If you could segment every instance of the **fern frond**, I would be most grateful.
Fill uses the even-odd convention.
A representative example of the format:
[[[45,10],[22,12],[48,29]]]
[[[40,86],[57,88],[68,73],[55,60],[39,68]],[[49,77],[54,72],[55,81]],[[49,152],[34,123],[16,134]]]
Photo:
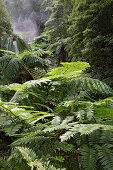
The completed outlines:
[[[32,143],[45,140],[49,140],[47,139],[49,138],[44,136],[45,132],[41,130],[37,130],[34,132],[29,132],[28,134],[24,134],[24,137],[21,138],[17,140],[12,143],[12,146],[17,146],[22,145],[25,144],[23,145],[30,143],[28,144]]]
[[[37,160],[36,159],[36,155],[34,151],[28,148],[20,147],[16,147],[17,151],[18,149],[19,151],[23,157],[27,162],[27,163],[31,168],[33,170],[35,168],[42,170],[46,170],[42,163]]]
[[[21,89],[19,90],[22,91],[25,89],[26,86],[29,90],[27,91],[32,91],[32,95],[34,92],[35,96],[37,92],[37,94],[42,94],[42,90],[45,91],[45,94],[48,94],[46,98],[43,99],[48,102],[48,101],[54,104],[55,102],[58,103],[61,101],[66,100],[73,99],[75,94],[75,98],[78,91],[81,93],[77,96],[78,100],[80,98],[85,98],[91,100],[96,98],[99,96],[102,98],[108,97],[113,95],[113,92],[111,88],[104,83],[98,80],[85,77],[84,78],[82,77],[78,78],[78,77],[69,78],[65,77],[64,71],[59,78],[56,79],[56,74],[55,76],[51,76],[47,78],[44,78],[40,80],[25,82],[27,83],[23,84]],[[23,91],[20,95],[20,92],[17,92],[11,101],[15,102],[16,102],[20,101],[18,100],[23,101],[19,98],[22,98],[23,94]],[[80,63],[74,64],[72,67],[67,63],[66,67],[69,67],[73,73],[73,69],[71,68],[75,67],[74,70],[75,72],[77,69],[80,71],[79,69],[82,69],[81,66],[84,70],[85,68],[84,64],[77,68],[74,66]],[[26,98],[27,103],[24,104],[28,105],[26,104],[32,101],[28,101],[30,95],[27,94],[25,98]],[[62,75],[66,78],[61,79]],[[69,73],[68,73],[65,74],[67,75],[69,75]],[[66,71],[66,69],[62,70],[65,71]],[[90,111],[87,113],[91,113]],[[91,119],[91,118],[92,117],[88,118]],[[37,98],[39,98],[38,96]],[[15,97],[15,101],[14,100]],[[33,97],[32,98],[33,100]],[[91,117],[91,114],[90,115]]]
[[[56,149],[60,150],[58,149],[60,149],[65,152],[75,152],[75,146],[71,144],[65,143],[67,142],[62,142],[56,141],[55,144]]]
[[[6,34],[2,36],[2,40],[1,45],[2,48],[6,47],[6,46],[8,39],[9,35],[7,34]]]
[[[20,130],[23,125],[21,122],[18,122],[18,125],[16,122],[18,121],[16,119],[12,119],[12,117],[4,113],[1,113],[0,116],[0,128],[9,136],[14,136],[15,134],[16,133]]]
[[[75,88],[79,90],[80,91],[85,91],[87,95],[88,94],[89,96],[93,95],[94,97],[98,95],[105,96],[105,97],[112,96],[113,94],[113,92],[111,88],[107,85],[101,81],[98,81],[100,80],[84,77],[86,78],[76,78],[76,79],[71,81],[72,84],[73,82],[73,86],[75,83]]]
[[[63,126],[66,125],[71,122],[74,121],[74,116],[68,116],[62,121],[61,125]]]
[[[22,68],[22,66],[20,62],[20,59],[16,58],[14,58],[10,60],[7,66],[7,68],[5,68],[4,73],[5,71],[5,76],[10,79],[14,78],[19,76],[21,68]]]
[[[9,62],[12,58],[11,56],[2,56],[4,57],[0,57],[0,65],[2,66],[3,70],[6,68]]]
[[[16,133],[21,129],[22,125],[23,124],[17,124],[19,125],[15,124],[10,124],[12,125],[6,125],[4,128],[5,133],[9,135],[10,136],[14,136],[15,134]]]
[[[55,116],[52,121],[52,125],[59,125],[61,122],[61,117],[59,116]]]
[[[7,113],[19,118],[20,120],[24,120],[27,124],[33,125],[38,122],[38,121],[48,117],[53,117],[53,114],[45,112],[30,110],[30,107],[26,106],[19,106],[12,103],[9,103],[11,104],[4,102],[6,103],[2,102],[0,104],[0,108],[6,112]]]
[[[63,77],[69,77],[67,78],[71,77],[75,77],[81,74],[83,70],[84,70],[88,67],[90,67],[88,63],[82,62],[81,62],[77,61],[79,62],[64,63],[60,63],[64,66],[62,67],[61,67],[54,69],[50,72],[47,74],[52,76],[55,77],[56,75],[56,78]]]
[[[103,131],[100,138],[100,143],[103,144],[101,143],[108,144],[109,143],[110,144],[111,143],[112,145],[113,141],[113,132],[111,131],[112,132],[108,131]],[[113,145],[112,146],[113,148]]]
[[[10,90],[14,91],[18,91],[20,89],[21,85],[22,84],[14,83],[12,84],[1,86],[1,91],[4,91],[5,94],[5,91],[12,91]]]
[[[83,145],[81,153],[82,153],[82,163],[83,161],[82,165],[84,169],[85,170],[95,170],[97,168],[96,165],[97,159],[97,155],[95,154],[97,154],[95,149],[93,148],[88,147],[88,145]]]
[[[36,155],[34,151],[31,149],[24,147],[17,147],[12,151],[11,155],[7,161],[7,162],[10,166],[10,168],[15,168],[15,166],[17,170],[19,170],[21,168],[24,170],[28,169],[29,170],[31,169],[32,170],[35,168],[37,169],[44,170],[45,170],[45,169],[44,165],[40,162],[41,161],[36,159]]]
[[[37,99],[37,101],[42,101],[44,104],[44,100],[46,100],[46,94],[47,96],[46,88],[48,91],[49,86],[51,86],[51,80],[47,79],[42,80],[44,79],[40,80],[32,80],[27,82],[23,84],[19,90],[17,91],[11,100],[11,102],[21,103],[19,102],[21,102],[23,98],[28,99],[29,99],[28,96],[30,95],[33,97],[31,98],[36,97]],[[35,104],[36,102],[36,98],[34,102]],[[25,103],[26,105],[29,103]]]
[[[47,67],[47,66],[44,60],[41,58],[37,56],[27,55],[28,56],[24,56],[22,59],[23,62],[30,68],[36,67],[36,66],[40,68],[44,68],[46,71]]]
[[[15,52],[15,47],[13,43],[13,38],[10,38],[8,41],[8,51],[12,51]]]
[[[29,45],[20,37],[17,35],[13,35],[16,41],[18,50],[20,53],[26,50],[28,50],[29,52],[30,48]]]
[[[108,125],[94,124],[79,124],[75,125],[65,133],[64,134],[60,136],[60,138],[62,142],[65,141],[69,140],[72,136],[73,137],[78,133],[80,133],[82,135],[87,135],[91,133],[96,130],[101,129],[105,130],[106,131],[113,131],[113,126]]]
[[[104,99],[105,100],[100,100],[96,102],[94,102],[93,106],[94,104],[94,108],[95,116],[98,117],[105,119],[111,119],[112,121],[113,115],[112,117],[113,113],[113,97],[109,98],[111,97]]]
[[[68,129],[69,129],[70,126],[65,125],[61,125],[61,124],[57,126],[51,126],[45,129],[44,131],[45,133],[50,132],[48,133],[52,132],[57,131]]]
[[[3,56],[7,55],[10,55],[15,56],[16,54],[16,53],[11,51],[0,49],[0,53],[1,52],[5,55]]]
[[[101,163],[105,170],[112,170],[113,168],[113,152],[111,152],[111,151],[108,147],[103,145],[103,146],[96,145],[95,147],[97,150],[100,163]]]

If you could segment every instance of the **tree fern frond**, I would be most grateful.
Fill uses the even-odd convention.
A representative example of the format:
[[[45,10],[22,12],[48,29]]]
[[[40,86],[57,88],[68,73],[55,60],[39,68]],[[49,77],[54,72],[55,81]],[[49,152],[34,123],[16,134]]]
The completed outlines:
[[[10,168],[15,168],[15,166],[17,170],[19,170],[19,166],[20,167],[24,170],[28,169],[29,170],[31,169],[32,170],[35,168],[37,169],[44,170],[45,170],[45,169],[44,165],[40,162],[41,161],[36,159],[36,155],[34,151],[31,149],[24,147],[17,147],[12,151],[11,155],[7,161],[8,164],[11,165]]]
[[[24,137],[20,138],[21,139],[16,140],[12,143],[12,147],[13,146],[23,145],[24,143],[24,145],[29,143],[29,144],[35,141],[36,142],[45,140],[44,141],[47,139],[48,141],[48,137],[46,137],[44,136],[45,132],[40,130],[36,130],[35,132],[29,132],[28,134],[24,134]]]
[[[8,91],[12,91],[10,90],[14,91],[18,91],[20,89],[21,85],[22,84],[14,83],[12,84],[1,86],[1,91],[5,91],[3,92]]]
[[[50,72],[47,74],[50,75],[54,77],[56,76],[56,78],[61,77],[67,77],[65,76],[69,77],[73,77],[78,75],[82,73],[82,70],[84,70],[88,67],[90,67],[88,63],[82,62],[73,62],[69,63],[62,63],[63,67],[61,67],[54,69]]]
[[[55,144],[56,149],[60,149],[65,152],[75,152],[76,150],[75,151],[75,146],[71,144],[65,143],[67,142],[62,142],[56,141]]]
[[[59,125],[60,124],[62,119],[61,118],[60,116],[55,116],[52,121],[52,125]]]
[[[24,120],[27,124],[29,124],[33,125],[38,122],[38,121],[48,117],[53,117],[53,114],[45,112],[39,111],[30,110],[30,107],[26,106],[18,106],[12,103],[8,104],[10,103],[5,103],[1,102],[0,104],[0,108],[6,112],[7,113],[19,118],[20,120]]]
[[[38,99],[40,100],[38,101],[44,101],[47,94],[46,89],[48,89],[51,83],[51,80],[47,79],[44,79],[40,80],[32,80],[27,82],[22,85],[20,90],[17,91],[11,100],[11,102],[21,103],[19,102],[21,102],[23,98],[27,98],[28,99],[29,94],[37,98]],[[36,100],[33,102],[36,103]],[[26,104],[27,106],[27,103]]]
[[[100,163],[101,163],[105,170],[112,170],[113,168],[113,152],[111,152],[111,151],[108,147],[103,145],[103,146],[96,145],[95,148],[97,149]]]
[[[60,136],[60,138],[62,142],[65,141],[69,140],[69,139],[78,133],[80,133],[82,135],[87,135],[91,133],[96,130],[101,129],[105,130],[106,131],[113,131],[113,126],[108,125],[94,124],[78,124],[76,125],[75,125],[67,131],[67,132]]]
[[[105,119],[111,119],[112,121],[113,117],[113,109],[105,107],[98,107],[96,108],[95,106],[94,111],[96,112],[95,117],[96,119],[96,117],[100,118],[98,117]]]
[[[9,35],[7,34],[6,34],[2,36],[2,40],[1,45],[2,48],[6,47],[6,46],[8,39]]]
[[[37,67],[47,69],[47,66],[44,60],[41,58],[37,56],[36,56],[26,55],[28,56],[24,56],[22,59],[23,62],[30,68],[36,67],[37,65]]]
[[[22,125],[23,124],[17,124],[19,125],[15,124],[10,124],[12,125],[6,125],[4,128],[5,133],[9,135],[10,136],[14,136],[15,134],[16,133],[21,129]]]
[[[39,89],[40,93],[39,91],[38,94],[41,93],[41,90],[44,89],[48,95],[46,99],[44,98],[45,101],[47,99],[53,101],[54,103],[58,101],[58,102],[64,100],[71,98],[72,99],[73,99],[75,94],[75,98],[78,91],[81,93],[76,97],[79,99],[79,97],[84,97],[82,98],[88,97],[91,99],[89,100],[97,98],[99,96],[102,98],[108,97],[113,95],[113,92],[111,88],[104,83],[98,80],[85,77],[75,78],[77,77],[70,78],[66,78],[66,77],[62,79],[60,77],[56,79],[56,74],[55,76],[51,76],[47,78],[45,78],[39,81],[35,81],[27,82],[21,86],[23,87],[23,90],[25,86],[32,90],[32,95],[36,90],[34,89]],[[74,67],[75,70],[80,69],[81,69],[82,65],[81,63],[81,67],[76,68],[75,65],[71,67],[68,66],[71,66],[67,63],[66,67],[70,69],[73,73],[73,69],[72,68]],[[23,91],[21,94],[17,92],[15,95],[19,94],[17,98],[20,98],[23,94],[22,95]],[[27,93],[26,98],[27,96],[26,100],[28,101],[28,97],[29,95]],[[69,73],[66,73],[66,75],[69,75]],[[15,96],[14,96],[12,100],[13,101],[15,100],[13,100]],[[65,71],[66,71],[66,69],[62,70]],[[32,84],[32,86],[29,85]],[[45,83],[45,88],[44,86]],[[83,65],[84,66],[84,62]],[[82,68],[84,69],[84,67]],[[30,59],[30,56],[29,57]],[[65,77],[65,74],[64,75]],[[83,92],[85,93],[82,93]]]
[[[101,145],[102,143],[106,144],[110,143],[109,144],[111,143],[112,145],[113,141],[113,132],[111,131],[112,132],[108,131],[103,131],[103,133],[101,134],[100,141]],[[113,148],[113,145],[112,146]]]
[[[61,124],[62,126],[67,124],[73,121],[74,120],[74,116],[67,116],[62,122]]]
[[[7,56],[2,56],[4,57],[0,57],[0,65],[2,66],[3,70],[6,68],[9,62],[12,58],[13,57]]]
[[[51,126],[45,129],[44,131],[45,133],[50,132],[52,132],[62,130],[69,129],[69,126],[65,125],[60,125],[62,124],[55,126]]]
[[[82,155],[82,163],[83,161],[82,165],[84,169],[85,170],[95,170],[97,168],[96,165],[97,159],[97,155],[95,154],[97,154],[95,149],[93,148],[88,147],[88,145],[83,145],[81,153]]]
[[[10,79],[17,77],[20,73],[20,71],[22,66],[20,62],[20,59],[16,58],[12,58],[14,59],[11,59],[7,66],[7,68],[5,70],[5,76]]]
[[[81,78],[75,79],[75,87],[77,87],[79,91],[80,90],[86,91],[86,93],[88,93],[89,95],[93,95],[92,94],[96,96],[97,95],[99,95],[106,96],[106,97],[111,95],[112,97],[113,92],[111,88],[101,81],[98,81],[100,80],[84,77],[86,78]]]
[[[94,102],[93,104],[94,108],[95,118],[98,117],[105,119],[111,119],[112,121],[113,115],[112,117],[113,113],[113,105],[112,107],[113,103],[113,97],[108,97],[108,98]]]
[[[11,51],[0,49],[0,52],[3,52],[4,56],[7,54],[8,55],[14,55],[15,57],[16,53]]]
[[[13,43],[13,38],[10,38],[8,42],[8,51],[12,51],[15,52],[15,47]]]
[[[40,170],[46,170],[42,163],[37,160],[36,159],[36,155],[34,151],[28,148],[20,147],[16,147],[17,151],[18,149],[19,151],[23,157],[27,162],[27,163],[31,168],[33,170],[35,168],[39,169]]]
[[[23,41],[20,37],[16,36],[15,38],[17,45],[18,50],[20,53],[26,50],[26,49],[29,50],[30,50],[30,48],[25,41]]]
[[[18,125],[16,122],[17,120],[16,119],[12,119],[12,117],[4,113],[1,113],[0,116],[0,128],[9,136],[14,136],[15,134],[16,133],[20,130],[23,125],[22,124],[18,122]]]

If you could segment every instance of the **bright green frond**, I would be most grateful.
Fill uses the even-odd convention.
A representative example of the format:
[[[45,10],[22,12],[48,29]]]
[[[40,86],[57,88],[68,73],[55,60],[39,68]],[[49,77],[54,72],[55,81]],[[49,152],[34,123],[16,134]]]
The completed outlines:
[[[84,62],[81,62],[77,61],[79,62],[64,63],[60,63],[64,66],[57,68],[53,69],[52,71],[47,74],[50,75],[53,77],[53,76],[57,78],[63,77],[67,77],[67,78],[71,77],[75,77],[81,74],[82,73],[84,72],[81,72],[87,68],[87,67],[91,67],[90,66],[89,64]]]

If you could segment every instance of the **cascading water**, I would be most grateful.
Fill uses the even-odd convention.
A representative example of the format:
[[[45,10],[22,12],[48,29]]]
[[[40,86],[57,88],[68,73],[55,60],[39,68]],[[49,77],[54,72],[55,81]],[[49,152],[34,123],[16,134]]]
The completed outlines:
[[[22,36],[23,39],[28,42],[31,40],[36,36],[37,36],[43,31],[45,22],[47,21],[50,15],[49,13],[44,11],[40,11],[40,4],[42,3],[34,0],[9,0],[4,0],[5,3],[11,17],[13,26],[14,32]]]

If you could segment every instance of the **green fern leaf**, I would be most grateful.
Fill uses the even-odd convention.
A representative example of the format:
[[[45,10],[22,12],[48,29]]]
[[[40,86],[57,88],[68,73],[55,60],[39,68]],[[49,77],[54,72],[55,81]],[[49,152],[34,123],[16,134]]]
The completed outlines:
[[[5,76],[10,79],[14,78],[19,76],[20,72],[22,66],[20,62],[20,59],[16,58],[12,58],[14,59],[11,59],[7,66],[7,68],[5,70]]]
[[[36,56],[31,56],[31,53],[30,55],[24,56],[22,59],[23,62],[30,68],[36,67],[37,65],[37,67],[47,69],[47,66],[45,62],[44,63],[44,59],[43,61],[40,57]]]
[[[56,76],[56,78],[63,77],[74,77],[80,75],[82,72],[84,70],[88,67],[90,67],[88,63],[82,62],[81,62],[77,61],[79,62],[64,63],[60,63],[64,66],[62,67],[60,67],[52,70],[52,71],[47,74],[50,75],[54,77]]]
[[[69,140],[69,139],[78,133],[80,133],[82,135],[87,135],[91,133],[96,130],[101,129],[108,131],[113,131],[113,126],[108,125],[94,124],[76,124],[78,125],[74,125],[71,129],[68,130],[70,131],[68,131],[62,135],[61,134],[60,138],[62,142],[65,141]]]
[[[103,145],[103,146],[96,145],[96,149],[97,149],[100,162],[104,168],[106,170],[112,170],[113,168],[113,152],[112,154],[111,149],[110,151],[108,147]]]
[[[82,163],[84,170],[95,170],[97,168],[96,165],[97,159],[96,150],[93,148],[88,147],[87,145],[83,145],[81,153],[82,153],[82,159],[83,165]]]

